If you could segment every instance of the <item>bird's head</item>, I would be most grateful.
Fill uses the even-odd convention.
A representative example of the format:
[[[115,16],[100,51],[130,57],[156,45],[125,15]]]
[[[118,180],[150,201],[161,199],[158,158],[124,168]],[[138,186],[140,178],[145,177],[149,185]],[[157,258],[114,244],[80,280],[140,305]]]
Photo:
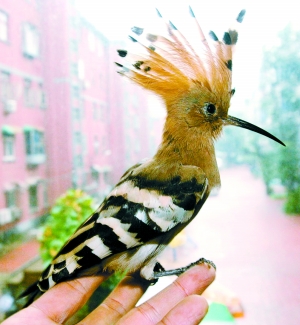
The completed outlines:
[[[172,121],[184,132],[191,131],[205,139],[216,139],[221,133],[224,123],[228,116],[228,111],[231,97],[233,92],[231,91],[225,94],[216,93],[215,91],[212,91],[196,81],[193,81],[188,92],[185,93],[174,101],[169,102],[167,106],[169,111],[168,120]]]
[[[145,34],[143,28],[133,27],[131,31],[145,41],[138,41],[135,37],[129,36],[131,40],[141,46],[145,54],[138,55],[129,53],[125,50],[118,50],[119,55],[127,60],[127,65],[116,63],[122,69],[119,73],[126,76],[146,89],[154,92],[164,100],[167,108],[167,118],[166,127],[171,134],[189,132],[198,135],[203,139],[216,139],[221,133],[224,126],[229,125],[237,126],[248,129],[266,136],[284,145],[281,141],[261,128],[227,114],[231,98],[234,94],[231,84],[232,78],[232,52],[238,38],[237,27],[242,21],[246,10],[241,11],[238,16],[234,28],[224,33],[223,40],[219,40],[215,33],[210,31],[210,43],[205,37],[191,7],[190,13],[196,24],[199,34],[200,51],[196,52],[181,32],[170,22],[166,23],[169,34],[169,38],[157,35]],[[162,19],[161,14],[157,11],[160,18]]]

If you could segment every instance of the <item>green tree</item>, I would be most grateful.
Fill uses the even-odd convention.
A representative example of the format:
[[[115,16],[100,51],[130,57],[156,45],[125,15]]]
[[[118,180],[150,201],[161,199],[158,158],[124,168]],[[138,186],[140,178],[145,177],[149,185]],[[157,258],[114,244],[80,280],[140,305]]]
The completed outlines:
[[[257,150],[263,169],[263,174],[268,188],[269,183],[272,178],[279,178],[288,191],[288,197],[286,205],[286,212],[291,213],[300,213],[300,153],[299,149],[300,141],[300,134],[299,130],[300,118],[299,110],[300,108],[300,53],[299,48],[300,36],[300,32],[295,30],[289,25],[280,32],[278,38],[278,44],[272,48],[264,51],[260,85],[261,97],[260,104],[261,120],[268,115],[268,120],[263,122],[272,132],[285,142],[286,148],[280,147],[276,144],[269,144],[260,150],[261,146],[257,146]]]
[[[72,189],[67,191],[64,195],[57,199],[57,200],[51,211],[43,230],[41,237],[39,239],[41,243],[41,256],[46,265],[48,265],[68,239],[75,231],[81,223],[83,223],[93,212],[95,208],[94,199],[82,191],[77,189],[75,190]]]

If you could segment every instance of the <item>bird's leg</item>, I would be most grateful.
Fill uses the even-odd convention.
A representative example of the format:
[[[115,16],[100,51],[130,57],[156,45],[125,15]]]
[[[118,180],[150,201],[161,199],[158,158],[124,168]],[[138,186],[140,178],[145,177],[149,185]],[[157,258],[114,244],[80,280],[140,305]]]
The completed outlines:
[[[131,276],[136,278],[138,279],[142,279],[147,281],[150,286],[151,284],[151,286],[156,284],[159,278],[160,277],[154,277],[153,274],[165,272],[165,270],[163,266],[158,262],[155,262],[154,268],[152,263],[151,268],[147,267],[149,266],[146,267],[147,271],[151,272],[151,275],[145,274],[143,274],[138,270],[132,273],[130,273]]]
[[[155,277],[156,272],[157,273],[160,273],[167,272],[162,265],[158,262],[157,261],[153,269],[154,275],[152,279],[150,280],[151,284],[149,285],[153,285],[156,284],[159,278],[160,277]]]
[[[158,279],[161,277],[173,275],[177,275],[178,276],[180,275],[192,267],[196,265],[205,263],[214,268],[215,270],[216,268],[215,264],[211,261],[207,260],[204,258],[200,258],[200,259],[184,267],[179,268],[171,270],[166,270],[162,267],[160,263],[157,262],[155,266],[153,271],[154,271],[153,277],[154,279]]]

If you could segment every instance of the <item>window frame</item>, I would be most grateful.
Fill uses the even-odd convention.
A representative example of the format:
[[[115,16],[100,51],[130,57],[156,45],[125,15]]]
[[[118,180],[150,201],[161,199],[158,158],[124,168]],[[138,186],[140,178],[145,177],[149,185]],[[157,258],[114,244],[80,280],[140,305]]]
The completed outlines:
[[[17,200],[18,202],[17,193],[17,189],[15,186],[14,188],[7,190],[4,191],[5,201],[5,206],[6,208],[11,209],[17,208]]]
[[[0,73],[0,80],[1,94],[0,92],[1,99],[4,103],[5,102],[13,97],[12,91],[11,74],[11,73],[5,70],[1,70]]]
[[[26,107],[34,107],[34,104],[32,98],[32,80],[28,79],[24,79],[24,97],[23,95],[24,105]]]
[[[8,43],[9,37],[9,17],[8,13],[2,10],[0,10],[0,41],[4,43]],[[3,39],[1,36],[2,36],[2,26],[6,26],[6,38]],[[6,22],[1,20],[1,15],[3,15],[3,17],[6,17]]]
[[[15,135],[10,135],[4,134],[2,135],[3,139],[3,160],[4,162],[8,162],[15,161],[16,157]]]
[[[37,184],[32,184],[28,186],[28,194],[29,208],[31,212],[33,212],[37,211],[39,206],[38,189],[38,184],[36,183]],[[35,189],[34,197],[32,197],[31,188]]]
[[[24,127],[25,148],[26,160],[28,165],[37,165],[45,162],[46,158],[45,145],[45,135],[44,131],[40,130],[30,127],[26,127],[25,129]]]
[[[26,23],[23,23],[22,33],[23,37],[22,42],[22,52],[25,57],[31,59],[38,58],[40,55],[40,34],[38,30],[37,26],[34,25],[28,22],[24,22]]]

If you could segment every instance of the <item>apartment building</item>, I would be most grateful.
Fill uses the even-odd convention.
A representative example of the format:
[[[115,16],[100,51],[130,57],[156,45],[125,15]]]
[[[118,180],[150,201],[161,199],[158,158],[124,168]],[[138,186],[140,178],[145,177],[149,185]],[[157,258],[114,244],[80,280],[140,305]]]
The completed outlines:
[[[30,216],[34,217],[43,212],[48,205],[47,194],[48,187],[47,180],[45,137],[45,129],[47,114],[47,110],[43,64],[41,53],[41,19],[37,3],[18,1],[20,6],[16,6],[16,2],[5,0],[0,3],[0,87],[1,105],[0,109],[1,139],[0,179],[1,187],[0,204],[1,208],[0,221],[2,225],[21,218],[25,220]]]
[[[143,158],[149,156],[149,144],[147,108],[147,99],[145,92],[118,75],[113,62],[117,59],[115,52],[118,47],[124,45],[109,41],[92,25],[77,12],[71,0],[1,0],[0,7],[0,124],[1,129],[0,154],[0,230],[20,222],[36,218],[46,213],[57,197],[70,188],[82,188],[100,200],[128,167]]]

